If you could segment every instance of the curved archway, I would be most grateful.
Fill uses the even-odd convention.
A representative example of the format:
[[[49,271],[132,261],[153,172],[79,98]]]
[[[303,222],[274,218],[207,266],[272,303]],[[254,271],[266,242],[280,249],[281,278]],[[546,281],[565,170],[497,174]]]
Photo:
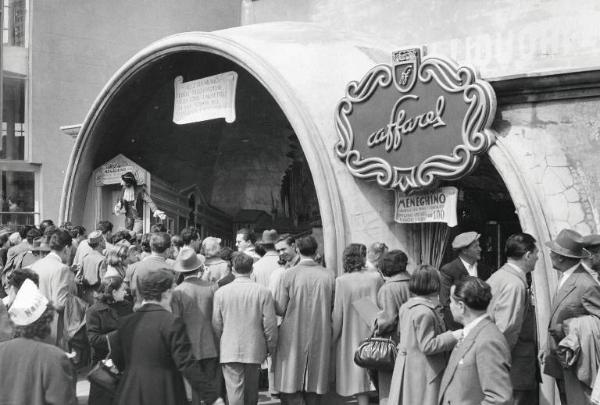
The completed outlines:
[[[323,225],[324,251],[328,264],[335,268],[345,245],[352,234],[348,226],[348,217],[352,217],[352,211],[343,200],[346,194],[359,195],[362,185],[355,183],[335,159],[332,152],[336,138],[330,113],[333,109],[323,108],[318,102],[334,104],[347,82],[357,77],[376,61],[372,55],[388,55],[389,53],[329,32],[308,24],[282,24],[268,24],[268,30],[260,26],[252,26],[254,35],[251,40],[247,32],[250,28],[243,27],[212,33],[187,33],[175,35],[158,41],[141,51],[127,62],[109,81],[98,96],[83,123],[70,159],[65,178],[60,209],[60,220],[71,219],[76,221],[84,215],[80,197],[84,195],[92,170],[93,155],[104,137],[98,127],[111,104],[126,85],[137,77],[143,68],[161,59],[180,52],[196,52],[217,55],[231,61],[248,72],[265,88],[281,109],[297,136],[313,177]],[[346,52],[338,70],[329,72],[319,83],[310,82],[314,77],[314,72],[308,71],[304,65],[295,66],[272,50],[274,37],[281,46],[304,48],[309,44],[311,49],[325,60],[337,56],[332,53]],[[379,224],[376,217],[369,225],[374,228],[379,227],[393,237],[394,232],[383,218]],[[327,83],[327,89],[323,89],[323,83]],[[264,40],[257,43],[256,38]]]

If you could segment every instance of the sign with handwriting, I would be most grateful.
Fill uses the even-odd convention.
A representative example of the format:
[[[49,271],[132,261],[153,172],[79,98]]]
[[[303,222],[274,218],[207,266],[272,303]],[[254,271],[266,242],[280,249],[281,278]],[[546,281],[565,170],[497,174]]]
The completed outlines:
[[[230,123],[234,122],[236,118],[235,109],[235,95],[238,74],[232,71],[183,83],[183,76],[178,76],[174,81],[175,96],[174,103],[173,122],[179,125],[209,120],[219,118],[225,118],[226,122]]]
[[[352,174],[359,178],[377,181],[382,187],[406,192],[434,187],[439,180],[454,180],[469,174],[477,164],[479,155],[485,153],[496,139],[490,128],[496,109],[496,101],[492,86],[480,79],[472,68],[459,65],[443,57],[423,57],[423,48],[411,48],[392,53],[392,64],[381,64],[374,67],[359,81],[352,81],[346,87],[345,95],[338,104],[335,113],[335,123],[339,140],[335,146],[335,153],[345,163]]]
[[[399,223],[411,223],[442,222],[447,223],[449,227],[457,226],[457,215],[456,211],[457,205],[458,189],[455,187],[443,187],[432,191],[415,193],[408,195],[396,191],[395,216],[395,221]]]

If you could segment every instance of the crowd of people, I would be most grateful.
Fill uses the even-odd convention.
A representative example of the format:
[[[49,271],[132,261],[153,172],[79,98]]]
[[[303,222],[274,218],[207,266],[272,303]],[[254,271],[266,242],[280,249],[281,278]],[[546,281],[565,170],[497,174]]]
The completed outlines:
[[[76,404],[76,370],[102,362],[121,372],[117,389],[113,391],[91,380],[88,404],[225,404],[257,404],[261,376],[265,377],[270,395],[285,404],[320,404],[328,392],[356,399],[359,405],[367,405],[376,392],[380,404],[537,404],[541,372],[555,377],[562,404],[591,404],[600,360],[600,292],[600,235],[583,236],[572,230],[563,230],[547,246],[553,267],[561,274],[551,310],[548,342],[538,340],[530,273],[535,270],[540,248],[533,236],[525,233],[512,234],[505,242],[506,265],[495,271],[482,263],[478,232],[457,234],[451,244],[457,258],[438,269],[423,263],[409,273],[407,254],[378,242],[367,246],[353,242],[343,251],[342,271],[325,267],[314,236],[279,235],[276,230],[265,230],[259,240],[249,228],[237,231],[235,252],[214,236],[201,239],[194,228],[186,228],[178,235],[170,235],[162,225],[154,225],[148,234],[139,235],[132,231],[114,232],[111,222],[100,221],[92,232],[67,223],[57,227],[49,220],[16,233],[0,230],[3,294],[0,304],[0,404]],[[355,364],[355,350],[369,337],[389,338],[398,351],[392,368],[366,369]]]

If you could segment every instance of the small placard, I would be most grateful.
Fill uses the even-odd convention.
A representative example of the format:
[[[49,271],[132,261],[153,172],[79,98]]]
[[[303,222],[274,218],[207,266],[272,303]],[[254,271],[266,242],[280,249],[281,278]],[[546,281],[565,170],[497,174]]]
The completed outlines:
[[[174,81],[175,96],[174,103],[173,122],[179,125],[209,120],[219,118],[225,118],[226,122],[230,123],[234,122],[236,118],[235,109],[235,95],[238,74],[232,71],[183,83],[183,76],[178,76]]]
[[[443,187],[433,191],[422,193],[416,193],[409,195],[403,195],[399,192],[396,192],[395,214],[395,221],[399,223],[413,223],[442,222],[447,223],[449,227],[457,226],[457,217],[456,213],[458,190],[456,187]]]

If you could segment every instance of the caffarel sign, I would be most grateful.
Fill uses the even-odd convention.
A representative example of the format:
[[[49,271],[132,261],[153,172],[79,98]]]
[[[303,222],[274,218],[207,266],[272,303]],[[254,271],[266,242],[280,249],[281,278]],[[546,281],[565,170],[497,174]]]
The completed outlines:
[[[340,139],[335,148],[336,153],[346,164],[353,175],[359,178],[375,180],[383,187],[407,192],[416,189],[432,186],[436,181],[457,179],[470,173],[478,162],[478,156],[487,151],[496,138],[489,129],[494,117],[496,105],[495,95],[491,86],[480,78],[472,68],[458,65],[448,59],[437,57],[423,57],[422,48],[413,48],[394,52],[392,56],[392,65],[382,64],[375,66],[359,81],[350,82],[346,88],[346,93],[337,106],[335,114],[336,128]]]

